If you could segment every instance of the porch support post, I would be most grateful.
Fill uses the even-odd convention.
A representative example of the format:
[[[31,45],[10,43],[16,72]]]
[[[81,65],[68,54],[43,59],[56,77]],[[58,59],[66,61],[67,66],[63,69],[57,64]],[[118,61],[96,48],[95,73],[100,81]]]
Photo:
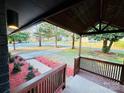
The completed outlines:
[[[79,56],[78,54],[79,57],[74,59],[74,75],[75,75],[79,72],[80,68],[80,63],[81,51],[81,46],[82,36],[80,35],[79,48]]]
[[[79,47],[79,57],[81,57],[81,48],[82,36],[80,36]]]
[[[123,86],[124,84],[124,63],[123,61],[122,71],[121,72],[120,82]]]
[[[6,21],[7,17],[6,19],[6,13],[5,0],[0,0],[0,93],[10,93],[10,92],[9,88],[10,90],[9,83],[9,74],[8,59],[8,47],[7,32]]]

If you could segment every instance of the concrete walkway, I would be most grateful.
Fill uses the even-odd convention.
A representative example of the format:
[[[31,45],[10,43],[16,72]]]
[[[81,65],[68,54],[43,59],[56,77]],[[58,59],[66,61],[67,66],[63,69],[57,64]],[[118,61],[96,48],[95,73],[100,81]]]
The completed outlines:
[[[65,49],[66,48],[60,48],[62,49],[57,49],[45,50],[37,51],[26,53],[22,53],[18,55],[22,57],[25,59],[29,59],[40,56],[51,55],[56,54],[56,53],[61,51]]]
[[[68,83],[67,81],[67,85],[65,89],[62,93],[117,93],[113,91],[104,87],[97,84],[82,77],[78,75],[74,76],[76,77],[71,78],[71,81],[70,79]]]
[[[28,63],[34,67],[36,70],[37,68],[39,72],[42,73],[42,74],[47,72],[51,70],[52,68],[49,67],[34,59],[29,59],[31,60],[27,60],[27,64]]]

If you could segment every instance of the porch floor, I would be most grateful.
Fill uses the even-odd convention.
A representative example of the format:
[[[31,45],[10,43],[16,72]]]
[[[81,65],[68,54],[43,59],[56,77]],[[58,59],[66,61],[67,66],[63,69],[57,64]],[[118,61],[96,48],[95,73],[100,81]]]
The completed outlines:
[[[81,70],[78,75],[77,75],[69,80],[69,82],[67,82],[67,86],[65,90],[64,89],[63,93],[124,93],[124,85],[121,85],[118,83],[105,78],[97,75],[95,75],[91,73],[84,71]]]

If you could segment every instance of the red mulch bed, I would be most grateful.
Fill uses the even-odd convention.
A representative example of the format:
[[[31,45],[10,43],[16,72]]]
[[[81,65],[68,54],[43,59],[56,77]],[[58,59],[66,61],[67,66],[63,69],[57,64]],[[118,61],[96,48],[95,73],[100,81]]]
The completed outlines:
[[[25,78],[28,73],[29,69],[28,71],[29,64],[25,62],[24,63],[23,67],[22,65],[21,67],[21,71],[19,73],[13,74],[12,72],[14,65],[13,63],[9,64],[9,75],[10,83],[10,87],[11,91],[18,86],[23,83],[26,82]],[[35,73],[36,77],[37,76],[41,74],[38,72]]]
[[[41,56],[36,58],[39,62],[40,62],[48,66],[48,67],[55,68],[61,64],[60,62],[56,62],[48,59],[48,58]],[[73,76],[73,72],[74,72],[72,67],[67,67],[67,68],[66,72],[67,76]]]

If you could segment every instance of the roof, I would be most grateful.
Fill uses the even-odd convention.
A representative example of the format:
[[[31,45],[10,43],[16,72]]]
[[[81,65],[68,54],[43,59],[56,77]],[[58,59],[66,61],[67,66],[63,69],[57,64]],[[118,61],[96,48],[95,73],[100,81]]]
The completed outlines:
[[[80,35],[87,33],[88,33],[88,29],[89,29],[99,23],[105,23],[109,25],[118,27],[120,29],[124,29],[124,21],[123,23],[124,17],[124,0],[19,0],[21,1],[15,0],[7,0],[7,7],[8,9],[12,9],[18,12],[19,14],[19,30],[21,30],[33,25],[42,21],[46,21],[55,25],[63,28],[72,32],[76,33]],[[123,32],[123,30],[120,31]]]

